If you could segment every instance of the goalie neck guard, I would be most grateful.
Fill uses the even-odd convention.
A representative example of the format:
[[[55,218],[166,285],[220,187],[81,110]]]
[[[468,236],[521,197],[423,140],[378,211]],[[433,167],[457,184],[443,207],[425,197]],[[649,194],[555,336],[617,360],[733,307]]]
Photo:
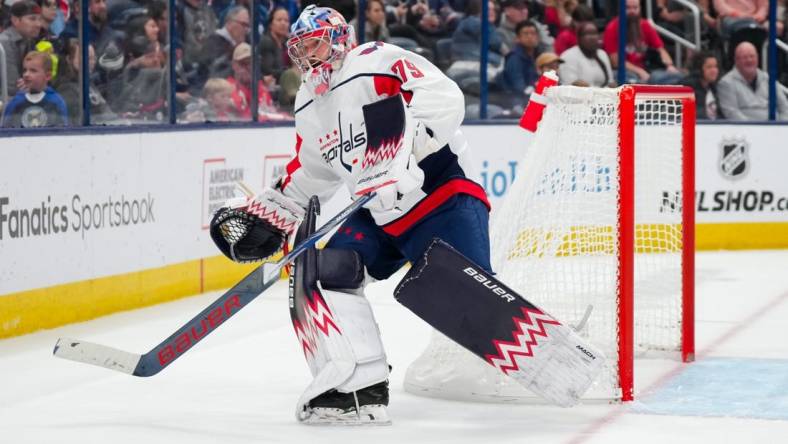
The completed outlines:
[[[291,33],[287,43],[288,55],[301,71],[303,81],[308,84],[313,93],[317,96],[325,94],[330,88],[331,73],[340,69],[346,54],[356,46],[355,33],[352,26],[348,25],[344,17],[334,9],[311,5],[305,8],[291,28]]]

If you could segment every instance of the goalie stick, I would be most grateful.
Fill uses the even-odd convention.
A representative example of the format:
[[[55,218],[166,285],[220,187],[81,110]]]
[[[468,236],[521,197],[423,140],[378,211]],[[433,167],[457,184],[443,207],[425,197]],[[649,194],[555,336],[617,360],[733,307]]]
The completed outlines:
[[[55,345],[53,353],[57,357],[94,365],[141,377],[154,376],[178,358],[253,300],[278,280],[281,269],[313,245],[326,234],[358,210],[376,195],[372,192],[361,197],[340,212],[316,231],[306,238],[289,253],[277,262],[262,264],[170,336],[147,353],[137,354],[102,345],[70,338],[60,338]]]

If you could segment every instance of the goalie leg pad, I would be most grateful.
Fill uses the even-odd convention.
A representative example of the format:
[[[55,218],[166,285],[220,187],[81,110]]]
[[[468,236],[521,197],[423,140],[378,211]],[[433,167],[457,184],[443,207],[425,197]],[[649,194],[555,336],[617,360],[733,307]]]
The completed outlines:
[[[487,273],[479,266],[457,252],[444,242],[436,239],[420,259],[408,272],[395,290],[396,299],[439,331],[538,395],[555,404],[566,407],[576,404],[591,385],[605,364],[605,357],[596,347],[580,337],[573,331]]]
[[[318,285],[318,291],[313,293],[311,298],[305,298],[305,303],[302,309],[306,319],[304,323],[294,321],[295,329],[314,379],[301,396],[297,406],[297,416],[299,420],[306,420],[310,415],[310,401],[322,394],[332,390],[342,393],[350,393],[384,381],[388,378],[388,366],[378,327],[369,304],[364,296],[323,289]]]
[[[321,261],[317,249],[311,248],[298,257],[293,265],[290,281],[290,312],[296,334],[314,379],[301,396],[296,406],[296,416],[299,421],[314,422],[315,413],[310,406],[311,401],[322,394],[334,390],[341,393],[350,393],[384,381],[388,378],[388,366],[379,331],[370,306],[361,290],[364,275],[360,260],[355,252],[348,250],[327,251]],[[311,205],[296,237],[296,242],[310,234],[314,229],[317,214],[316,205]],[[321,277],[343,291],[332,290],[322,286]],[[334,420],[346,422],[348,418],[338,415]],[[361,409],[355,409],[356,418],[360,417]]]

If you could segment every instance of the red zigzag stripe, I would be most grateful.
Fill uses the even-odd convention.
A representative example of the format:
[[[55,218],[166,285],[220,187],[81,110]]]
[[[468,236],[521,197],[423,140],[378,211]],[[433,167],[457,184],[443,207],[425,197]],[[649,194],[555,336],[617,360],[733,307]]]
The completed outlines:
[[[269,222],[275,227],[288,233],[292,232],[295,228],[296,221],[288,221],[286,217],[282,217],[278,215],[275,209],[269,210],[258,201],[252,200],[247,207],[247,213],[254,215]]]
[[[385,160],[394,158],[403,145],[403,140],[401,136],[397,139],[393,139],[389,141],[385,141],[376,149],[367,149],[362,162],[362,169],[367,167],[376,165]]]
[[[520,370],[515,358],[517,356],[533,357],[533,347],[538,345],[537,336],[548,338],[548,334],[545,329],[546,324],[561,325],[561,324],[538,310],[522,307],[523,318],[514,317],[512,318],[517,328],[513,333],[513,337],[514,341],[509,342],[500,340],[492,340],[498,352],[498,355],[485,355],[486,360],[492,365],[508,375],[510,371],[516,371]]]

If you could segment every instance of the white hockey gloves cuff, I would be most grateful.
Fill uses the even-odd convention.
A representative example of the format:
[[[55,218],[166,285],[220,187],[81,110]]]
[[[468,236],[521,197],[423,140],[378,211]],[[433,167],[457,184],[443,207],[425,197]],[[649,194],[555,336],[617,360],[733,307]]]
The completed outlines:
[[[304,216],[304,209],[282,194],[272,189],[266,189],[263,193],[252,198],[242,198],[230,199],[214,216],[210,225],[210,235],[221,251],[230,259],[237,262],[248,262],[265,260],[285,247],[288,236],[297,228]]]
[[[363,111],[367,130],[367,146],[362,164],[362,170],[357,179],[354,195],[360,196],[375,191],[378,196],[367,204],[366,208],[385,211],[394,208],[398,200],[404,195],[420,187],[424,179],[424,173],[418,166],[413,152],[414,140],[417,124],[407,110],[401,96],[397,95],[363,107]]]
[[[228,200],[225,206],[231,209],[240,209],[265,221],[275,228],[289,235],[298,227],[304,216],[305,210],[293,200],[285,196],[281,192],[267,187],[262,193],[250,199],[243,197]]]

